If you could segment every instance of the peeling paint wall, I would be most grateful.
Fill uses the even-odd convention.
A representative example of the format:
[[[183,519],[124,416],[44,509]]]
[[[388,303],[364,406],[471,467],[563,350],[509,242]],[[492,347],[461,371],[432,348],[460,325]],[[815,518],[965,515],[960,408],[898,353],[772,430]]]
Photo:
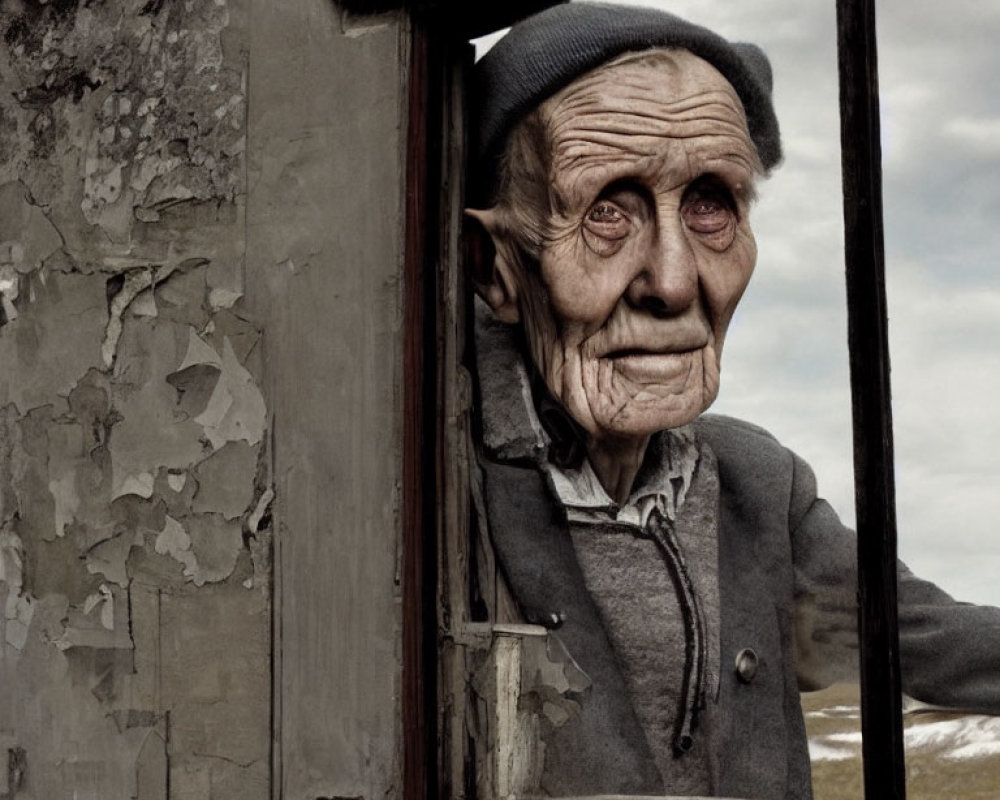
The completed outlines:
[[[263,798],[270,796],[271,642],[271,476],[262,343],[268,319],[247,314],[244,300],[248,53],[246,0],[5,0],[0,5],[0,760],[0,798],[24,800]]]

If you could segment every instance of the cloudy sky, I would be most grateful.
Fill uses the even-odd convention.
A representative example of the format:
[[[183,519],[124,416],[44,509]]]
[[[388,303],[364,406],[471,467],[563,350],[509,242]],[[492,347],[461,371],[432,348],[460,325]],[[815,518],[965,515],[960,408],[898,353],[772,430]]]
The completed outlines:
[[[958,599],[1000,605],[1000,335],[1000,96],[996,77],[1000,72],[1000,2],[975,0],[886,0],[879,4],[879,65],[882,112],[885,223],[900,555],[915,572],[940,584]],[[714,410],[762,424],[814,466],[822,493],[853,526],[852,439],[845,306],[835,16],[835,0],[629,0],[633,4],[656,6],[710,27],[726,37],[759,43],[771,58],[775,76],[775,100],[785,148],[785,162],[763,186],[752,218],[759,246],[758,270],[727,337],[722,390]]]

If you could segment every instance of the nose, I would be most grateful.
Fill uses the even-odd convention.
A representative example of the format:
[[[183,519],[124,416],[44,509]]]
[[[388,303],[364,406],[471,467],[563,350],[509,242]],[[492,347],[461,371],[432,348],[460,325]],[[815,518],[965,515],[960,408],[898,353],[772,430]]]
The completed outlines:
[[[643,253],[640,268],[626,291],[626,297],[630,305],[658,317],[669,317],[681,314],[696,301],[698,294],[698,269],[694,251],[679,222],[672,224],[661,219],[657,235],[650,239],[647,250]]]

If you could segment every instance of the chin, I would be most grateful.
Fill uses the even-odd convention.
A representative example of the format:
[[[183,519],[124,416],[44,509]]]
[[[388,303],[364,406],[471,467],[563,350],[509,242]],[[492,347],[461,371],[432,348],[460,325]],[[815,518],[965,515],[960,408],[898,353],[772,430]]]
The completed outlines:
[[[663,430],[681,427],[693,421],[711,405],[715,398],[713,393],[709,398],[699,393],[693,397],[669,397],[653,405],[642,405],[635,407],[628,403],[612,416],[596,420],[601,431],[606,436],[623,439],[648,437]]]
[[[634,359],[638,365],[627,359],[615,359],[613,369],[608,370],[606,360],[583,373],[592,380],[585,380],[582,392],[565,405],[581,425],[597,438],[635,439],[648,437],[663,430],[681,427],[690,423],[710,407],[716,398],[719,386],[719,373],[714,353],[699,351],[690,355],[698,360],[690,364],[691,359]]]

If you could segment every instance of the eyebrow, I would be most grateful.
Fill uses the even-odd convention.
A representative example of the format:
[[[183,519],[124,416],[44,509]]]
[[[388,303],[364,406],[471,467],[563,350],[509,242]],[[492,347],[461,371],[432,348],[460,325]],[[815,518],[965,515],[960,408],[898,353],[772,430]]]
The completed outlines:
[[[744,179],[733,180],[714,170],[707,170],[698,177],[711,176],[723,183],[732,191],[737,199],[749,204],[755,202],[758,198],[757,178],[760,173],[753,169],[748,169]]]
[[[649,187],[661,173],[662,157],[650,156],[631,157],[627,154],[611,155],[580,156],[573,164],[557,169],[557,159],[553,159],[550,178],[550,192],[552,211],[557,214],[564,214],[575,206],[587,204],[618,187],[641,187],[649,191]],[[751,142],[748,153],[727,151],[704,160],[703,168],[691,174],[683,183],[685,187],[706,176],[711,176],[728,188],[737,200],[748,205],[758,199],[757,180],[763,173],[756,151]],[[586,175],[595,171],[598,175]],[[693,166],[689,160],[688,167]]]

